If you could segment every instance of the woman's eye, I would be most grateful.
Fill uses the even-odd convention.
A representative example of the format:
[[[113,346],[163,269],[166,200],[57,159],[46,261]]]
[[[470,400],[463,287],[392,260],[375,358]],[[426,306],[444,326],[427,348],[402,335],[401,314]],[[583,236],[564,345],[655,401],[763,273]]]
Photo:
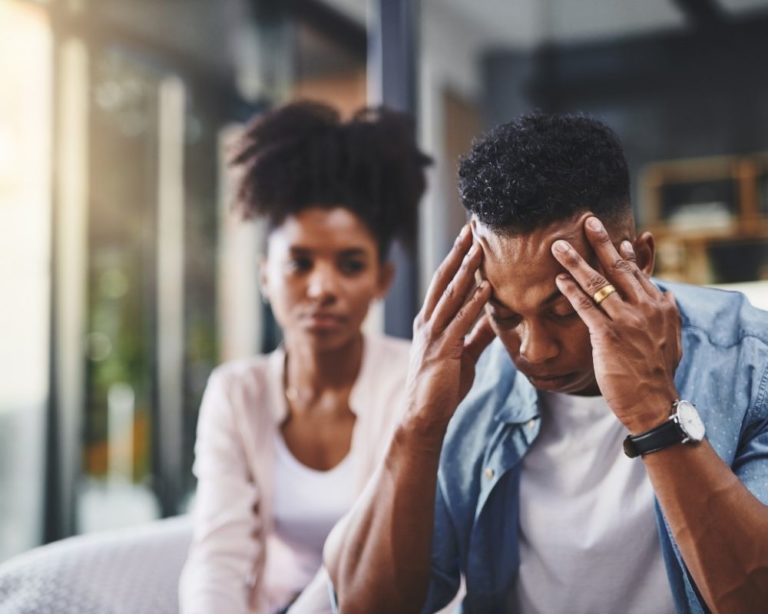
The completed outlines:
[[[312,263],[311,259],[304,257],[295,257],[288,260],[288,269],[292,272],[305,272],[309,271],[312,267]]]
[[[362,272],[366,267],[366,263],[361,260],[342,260],[339,265],[340,270],[345,274],[353,275]]]

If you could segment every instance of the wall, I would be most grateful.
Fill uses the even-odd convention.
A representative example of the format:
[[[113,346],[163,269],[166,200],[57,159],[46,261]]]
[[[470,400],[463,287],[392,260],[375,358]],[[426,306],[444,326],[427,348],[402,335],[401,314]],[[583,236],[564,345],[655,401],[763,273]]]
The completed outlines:
[[[483,61],[484,109],[488,128],[533,108],[549,111],[584,111],[603,119],[617,132],[624,143],[632,174],[634,199],[637,203],[638,174],[643,165],[658,160],[768,150],[768,88],[764,60],[768,55],[768,16],[763,14],[715,30],[681,33],[658,33],[600,42],[550,45],[527,51],[496,50],[487,53]]]

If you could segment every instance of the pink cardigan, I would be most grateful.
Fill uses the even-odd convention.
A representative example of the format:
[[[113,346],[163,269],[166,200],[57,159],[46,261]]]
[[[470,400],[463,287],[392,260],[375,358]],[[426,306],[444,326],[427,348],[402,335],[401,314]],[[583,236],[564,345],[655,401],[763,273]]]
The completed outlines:
[[[210,378],[203,399],[198,422],[194,472],[198,480],[194,511],[194,537],[180,583],[181,612],[185,614],[271,612],[285,597],[264,585],[263,574],[271,549],[274,444],[280,423],[288,416],[283,389],[284,351],[279,349],[270,354],[228,363],[216,368]],[[361,491],[383,455],[404,407],[409,344],[401,340],[366,334],[360,374],[351,391],[350,406],[356,417],[350,452],[356,466],[356,488]]]

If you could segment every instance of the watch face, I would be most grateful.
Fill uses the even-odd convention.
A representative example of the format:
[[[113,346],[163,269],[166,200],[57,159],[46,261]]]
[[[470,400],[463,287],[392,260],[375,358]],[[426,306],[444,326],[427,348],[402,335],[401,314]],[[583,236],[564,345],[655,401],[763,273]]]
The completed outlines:
[[[679,401],[677,405],[677,414],[680,426],[689,438],[693,441],[697,442],[703,440],[705,433],[705,427],[695,407],[689,401]]]

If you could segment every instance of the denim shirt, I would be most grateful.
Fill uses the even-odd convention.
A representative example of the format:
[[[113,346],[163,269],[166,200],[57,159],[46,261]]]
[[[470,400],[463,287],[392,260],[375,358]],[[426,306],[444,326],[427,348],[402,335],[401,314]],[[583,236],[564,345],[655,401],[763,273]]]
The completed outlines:
[[[523,375],[518,372],[498,339],[484,353],[478,364],[476,382],[450,422],[442,452],[438,480],[432,553],[432,576],[425,612],[433,612],[448,604],[458,589],[462,573],[468,590],[460,611],[476,613],[515,612],[514,592],[519,568],[518,531],[518,500],[521,460],[538,435],[540,424],[537,392]],[[707,438],[715,451],[760,501],[768,505],[768,313],[752,307],[742,294],[663,282],[657,285],[674,293],[681,314],[683,355],[674,378],[680,397],[694,402],[707,428]],[[679,613],[700,613],[708,611],[687,569],[657,502],[656,507],[658,534],[665,566],[677,609]]]

